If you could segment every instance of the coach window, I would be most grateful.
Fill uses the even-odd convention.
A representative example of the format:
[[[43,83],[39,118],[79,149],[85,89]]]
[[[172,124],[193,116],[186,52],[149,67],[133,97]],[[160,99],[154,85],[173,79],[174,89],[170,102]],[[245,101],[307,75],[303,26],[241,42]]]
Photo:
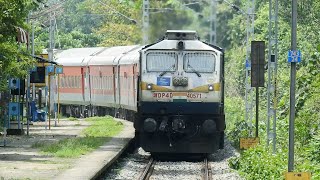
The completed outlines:
[[[59,85],[58,83],[59,88],[63,88],[63,76],[58,77],[60,78],[59,81]]]
[[[184,56],[184,70],[187,72],[191,72],[191,73],[196,71],[197,72],[208,73],[212,73],[215,71],[216,57],[214,54],[206,52],[198,52],[196,53],[186,53]]]
[[[70,76],[67,76],[66,79],[67,84],[67,88],[68,88],[72,87],[70,85]]]
[[[93,75],[92,77],[91,75],[92,81],[91,80],[92,85],[92,89],[95,89],[95,76]]]
[[[78,84],[78,88],[81,88],[82,83],[81,78],[81,76],[78,76],[77,78]]]
[[[70,76],[71,88],[74,88],[74,76]]]
[[[68,85],[67,80],[67,76],[64,76],[63,78],[64,84],[64,88],[67,88]]]
[[[97,88],[95,86],[95,77],[93,76],[91,76],[92,89],[93,89]]]
[[[99,80],[98,76],[95,76],[95,80],[96,84],[95,85],[96,89],[99,89]]]
[[[75,88],[78,88],[78,76],[74,76]]]
[[[75,88],[76,86],[75,76],[72,76],[72,87]]]
[[[72,76],[70,76],[68,77],[69,81],[69,88],[72,88]]]
[[[70,76],[70,88],[73,88],[74,87],[73,76]]]
[[[147,54],[146,59],[147,71],[152,72],[161,72],[165,71],[170,72],[175,72],[177,68],[177,54],[173,52],[166,52],[168,53],[162,52],[151,52]]]
[[[67,88],[68,88],[67,76],[65,76],[64,79],[64,84],[65,82],[64,87]]]
[[[100,75],[98,78],[98,83],[99,81],[98,86],[98,88],[101,89],[101,79],[102,79]]]
[[[109,89],[109,76],[106,76],[106,89]]]
[[[78,76],[78,80],[79,84],[78,82],[78,88],[81,88],[82,82],[81,76]]]
[[[109,76],[106,76],[106,89],[109,89]]]
[[[95,89],[97,88],[95,87],[96,85],[95,86],[96,82],[95,76],[92,76],[92,88]]]
[[[66,83],[65,76],[62,76],[61,81],[61,86],[64,88],[66,88]]]

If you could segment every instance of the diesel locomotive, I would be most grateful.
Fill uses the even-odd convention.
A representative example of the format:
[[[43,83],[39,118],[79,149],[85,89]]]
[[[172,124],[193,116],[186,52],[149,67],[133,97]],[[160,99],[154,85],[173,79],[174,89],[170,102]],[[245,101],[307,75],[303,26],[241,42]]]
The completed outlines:
[[[222,49],[216,46],[200,41],[196,31],[171,30],[166,32],[165,37],[155,43],[144,46],[135,45],[100,48],[78,48],[62,51],[56,55],[56,61],[64,67],[64,73],[60,77],[59,93],[62,113],[68,116],[84,117],[88,116],[109,114],[118,117],[133,120],[136,133],[136,140],[144,150],[153,153],[211,153],[224,146],[225,117],[224,112],[224,53]]]
[[[225,121],[224,110],[224,54],[221,48],[200,41],[195,31],[168,31],[162,41],[144,47],[140,52],[140,69],[137,114],[134,124],[142,148],[147,151],[155,153],[160,153],[164,152],[173,153],[211,153],[219,148],[223,148],[224,140]]]

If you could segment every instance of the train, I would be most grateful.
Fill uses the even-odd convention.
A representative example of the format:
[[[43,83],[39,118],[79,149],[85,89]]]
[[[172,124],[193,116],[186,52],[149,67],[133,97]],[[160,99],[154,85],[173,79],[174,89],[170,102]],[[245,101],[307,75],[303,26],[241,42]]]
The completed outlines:
[[[223,49],[214,45],[201,41],[195,31],[175,30],[168,30],[163,37],[154,43],[142,46],[138,45],[107,47],[83,48],[75,48],[61,51],[55,55],[55,61],[64,67],[63,73],[59,77],[60,112],[67,116],[81,117],[110,115],[132,121],[135,129],[135,138],[139,145],[146,151],[154,154],[163,153],[189,153],[193,154],[212,153],[224,147],[224,131],[226,127],[224,109],[224,53]]]

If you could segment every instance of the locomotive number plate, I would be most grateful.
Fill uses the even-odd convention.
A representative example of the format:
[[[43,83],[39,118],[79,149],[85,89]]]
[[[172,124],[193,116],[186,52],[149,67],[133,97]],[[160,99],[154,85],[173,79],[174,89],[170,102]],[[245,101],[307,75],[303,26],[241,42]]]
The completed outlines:
[[[203,98],[203,97],[202,93],[186,92],[154,92],[153,95],[154,98],[159,99],[199,99]]]
[[[171,92],[154,92],[153,97],[159,99],[171,99],[173,97],[173,93]]]

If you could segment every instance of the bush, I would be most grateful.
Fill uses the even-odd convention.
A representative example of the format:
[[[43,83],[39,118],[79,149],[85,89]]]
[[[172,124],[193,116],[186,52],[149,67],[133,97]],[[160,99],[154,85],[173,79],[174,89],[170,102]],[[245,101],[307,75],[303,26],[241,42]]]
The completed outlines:
[[[251,148],[247,150],[241,152],[241,157],[237,158],[234,158],[229,161],[229,165],[233,168],[237,169],[240,173],[244,177],[249,180],[268,179],[283,179],[283,174],[286,170],[287,166],[287,152],[280,152],[274,155],[265,150],[263,146],[260,145],[255,148]]]

